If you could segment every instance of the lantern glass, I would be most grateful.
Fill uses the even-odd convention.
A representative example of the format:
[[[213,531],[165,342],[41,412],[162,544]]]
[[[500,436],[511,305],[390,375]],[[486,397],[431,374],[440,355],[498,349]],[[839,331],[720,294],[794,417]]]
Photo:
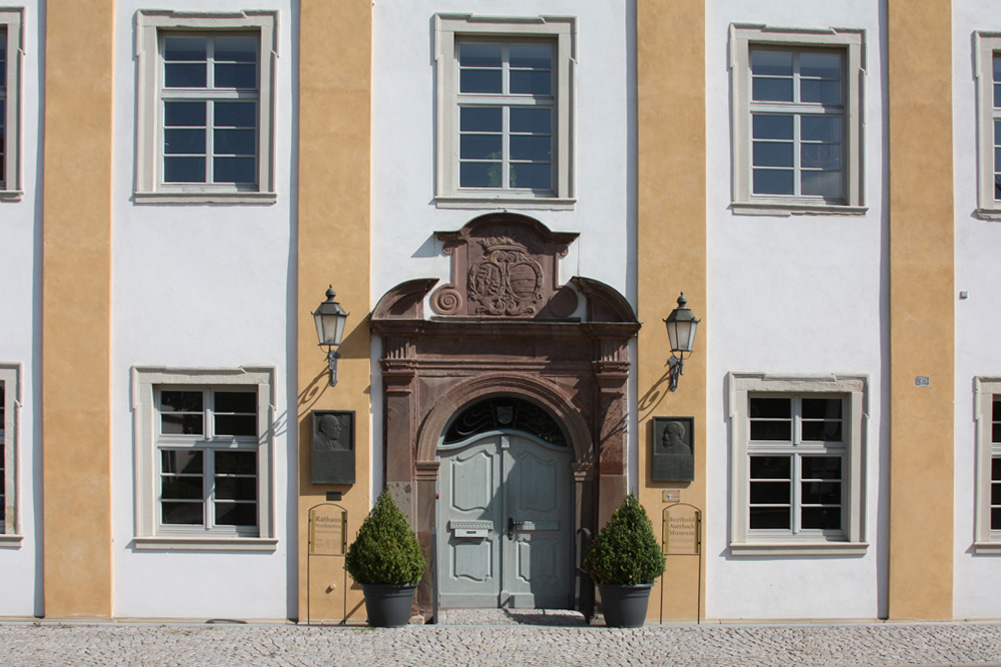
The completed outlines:
[[[320,345],[337,346],[341,345],[346,322],[346,314],[340,313],[325,313],[321,307],[314,315],[318,338]]]

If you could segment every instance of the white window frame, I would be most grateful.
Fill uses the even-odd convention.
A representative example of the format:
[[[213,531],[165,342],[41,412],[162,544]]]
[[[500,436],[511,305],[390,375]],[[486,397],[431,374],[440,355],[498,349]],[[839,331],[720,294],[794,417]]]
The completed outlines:
[[[134,545],[136,549],[231,550],[272,550],[276,549],[275,516],[274,388],[276,370],[272,367],[243,367],[236,369],[171,369],[156,367],[133,367],[131,380],[135,457],[135,530]],[[258,537],[240,537],[236,531],[209,531],[201,526],[171,526],[166,530],[159,526],[159,504],[157,496],[159,486],[159,423],[155,388],[223,389],[236,386],[257,386],[258,454]]]
[[[975,213],[980,219],[1001,220],[1001,199],[995,199],[994,120],[1001,120],[1001,108],[995,110],[993,103],[993,59],[996,54],[1001,56],[1001,32],[974,32],[974,71],[976,79],[977,97],[978,192],[978,207]]]
[[[974,402],[976,430],[976,456],[974,552],[978,554],[1001,554],[1001,530],[990,530],[992,459],[1001,457],[1001,443],[994,443],[992,435],[993,403],[995,396],[1001,397],[1001,377],[975,377],[974,382]]]
[[[4,179],[0,181],[0,201],[19,201],[23,195],[21,187],[20,152],[22,144],[20,130],[21,104],[21,71],[24,54],[22,39],[24,20],[24,9],[18,8],[0,7],[0,32],[6,33],[7,44],[6,77],[6,88],[0,91],[0,99],[4,100],[5,112],[3,120],[5,130]]]
[[[19,413],[22,403],[20,378],[22,371],[21,364],[0,364],[0,384],[3,388],[4,413],[3,434],[3,445],[4,473],[0,482],[3,486],[4,498],[2,533],[0,533],[0,547],[19,547],[24,538],[20,531],[18,495],[19,491],[17,482]]]
[[[133,200],[137,203],[271,203],[276,202],[275,177],[274,123],[276,98],[275,82],[278,42],[278,12],[270,10],[248,10],[240,12],[189,12],[141,10],[136,13],[137,109],[136,171]],[[161,97],[162,61],[160,45],[162,35],[169,32],[187,33],[196,32],[252,32],[259,35],[258,141],[257,158],[258,183],[256,189],[224,184],[198,183],[162,183],[163,126]]]
[[[731,80],[732,178],[732,212],[740,214],[764,215],[815,214],[859,215],[865,213],[863,178],[863,145],[864,123],[862,95],[865,72],[865,30],[833,28],[816,30],[774,27],[756,24],[731,24],[729,64]],[[750,52],[756,47],[767,47],[840,50],[844,53],[845,101],[844,106],[845,124],[842,139],[843,190],[844,198],[839,202],[831,202],[815,196],[790,196],[754,195],[752,189],[751,85]]]
[[[574,68],[576,61],[576,18],[560,16],[514,17],[477,16],[470,14],[436,14],[435,19],[435,50],[437,85],[437,158],[435,203],[440,208],[572,209],[575,203],[573,129]],[[455,45],[465,37],[495,39],[499,41],[551,40],[555,42],[553,71],[555,77],[554,104],[556,111],[554,117],[553,192],[546,194],[510,189],[460,189],[458,183],[458,65]]]
[[[867,548],[864,520],[865,495],[864,482],[864,463],[868,414],[868,377],[863,375],[833,375],[799,376],[733,372],[728,375],[731,473],[730,504],[730,552],[734,555],[839,555],[865,552]],[[801,534],[767,535],[749,530],[749,415],[749,398],[752,393],[802,397],[817,396],[838,396],[844,399],[843,427],[844,443],[842,482],[843,524],[840,535]]]

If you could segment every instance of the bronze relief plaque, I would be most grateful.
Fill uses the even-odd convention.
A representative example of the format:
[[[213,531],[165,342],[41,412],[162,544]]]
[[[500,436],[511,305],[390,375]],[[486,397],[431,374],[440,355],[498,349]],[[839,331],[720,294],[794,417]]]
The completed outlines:
[[[355,484],[355,415],[354,411],[314,410],[311,414],[312,433],[311,440],[311,482],[318,484]]]

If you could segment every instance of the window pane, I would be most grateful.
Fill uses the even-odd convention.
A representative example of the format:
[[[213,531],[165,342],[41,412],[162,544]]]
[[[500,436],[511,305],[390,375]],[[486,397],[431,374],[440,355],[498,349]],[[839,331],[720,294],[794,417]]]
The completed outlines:
[[[460,131],[475,131],[498,132],[502,132],[502,109],[499,107],[462,107],[460,110]]]
[[[214,146],[213,150],[215,155],[237,155],[252,156],[256,154],[256,130],[216,129],[214,133]]]
[[[162,497],[164,500],[181,499],[201,499],[203,496],[203,480],[202,476],[182,477],[170,476],[166,475],[162,477]]]
[[[179,127],[177,126],[202,127],[206,126],[206,107],[205,102],[165,102],[164,107],[164,121],[166,126]]]
[[[203,525],[204,521],[203,514],[203,502],[163,502],[161,505],[161,522],[164,524],[174,524]]]
[[[257,39],[254,37],[216,37],[214,45],[214,57],[217,62],[223,61],[230,62],[256,63],[257,57]]]
[[[548,71],[518,70],[512,70],[510,73],[510,93],[515,94],[550,95],[552,91],[552,73]]]
[[[498,44],[466,43],[459,44],[459,63],[461,67],[489,67],[500,68],[502,65],[502,46]]]
[[[202,452],[198,450],[161,450],[161,465],[163,473],[201,474],[203,470],[202,461]]]
[[[755,114],[752,116],[753,126],[753,139],[782,139],[793,140],[793,116],[789,115],[779,115]]]
[[[465,134],[460,136],[460,157],[464,159],[500,159],[502,156],[502,136],[498,134],[497,135],[475,134]]]
[[[164,159],[164,182],[174,182],[205,183],[205,173],[206,166],[204,158],[192,157],[168,157]]]
[[[993,60],[993,80],[996,82],[1001,82],[1001,57],[995,56]]]
[[[552,186],[552,168],[550,164],[517,163],[511,165],[510,174],[510,187],[515,188],[525,188],[539,190],[551,190]]]
[[[464,162],[460,164],[460,187],[501,187],[501,162],[478,162],[476,163]]]
[[[991,508],[991,530],[1001,530],[1001,508]]]
[[[222,525],[253,526],[257,524],[257,508],[256,503],[217,503],[215,507],[215,524]]]
[[[256,102],[215,102],[213,110],[213,119],[215,127],[226,127],[257,128]]]
[[[759,507],[749,507],[749,529],[783,529],[787,530],[791,528],[791,512],[790,508]]]
[[[252,451],[215,451],[215,470],[217,474],[239,474],[256,475],[257,469],[257,453]]]
[[[214,393],[215,403],[215,410],[217,413],[224,412],[232,412],[251,413],[256,414],[257,410],[257,396],[255,392],[218,391]]]
[[[466,69],[460,71],[460,92],[465,93],[502,93],[502,70]]]
[[[203,394],[199,391],[182,391],[162,390],[160,393],[160,410],[163,412],[199,412],[203,410]]]
[[[164,39],[164,61],[199,61],[203,62],[206,60],[207,38],[203,37],[168,37]]]
[[[801,513],[801,524],[803,529],[837,530],[841,528],[841,507],[804,507]]]
[[[510,143],[511,159],[518,160],[529,160],[539,162],[550,162],[552,159],[552,142],[551,138],[547,136],[519,135],[511,136]]]
[[[828,79],[841,79],[841,63],[842,59],[840,53],[806,52],[800,53],[800,74],[804,77]]]
[[[4,33],[0,33],[0,88],[6,88],[6,36]]]
[[[511,44],[509,52],[510,66],[514,68],[546,69],[547,70],[552,69],[552,46],[547,44]]]
[[[750,502],[754,504],[788,504],[791,499],[790,495],[791,485],[789,482],[754,482],[752,481],[750,485]]]
[[[836,442],[842,441],[842,427],[840,421],[804,421],[802,424],[802,440],[807,441]]]
[[[785,421],[757,421],[751,420],[750,437],[752,441],[791,441],[791,422]]]
[[[256,64],[217,63],[215,66],[215,88],[257,89],[257,69]]]
[[[801,81],[801,102],[818,103],[832,105],[839,105],[841,102],[841,81],[834,81],[805,79]]]
[[[253,477],[248,478],[244,477],[224,477],[216,476],[215,481],[215,494],[217,499],[236,500],[256,500],[257,495],[257,480]]]
[[[841,457],[817,456],[804,456],[801,460],[802,479],[814,479],[837,480],[841,479]]]
[[[164,154],[204,154],[205,150],[205,141],[206,133],[204,129],[165,129],[164,134]]]
[[[218,183],[256,184],[256,161],[255,157],[245,158],[230,158],[215,158],[213,163],[214,175],[213,182]]]
[[[792,167],[794,158],[793,143],[765,142],[759,142],[757,141],[753,143],[753,166],[762,166]]]
[[[993,106],[996,108],[1001,106],[1001,84],[995,84],[993,87]]]
[[[802,173],[801,188],[803,195],[821,196],[827,199],[840,199],[842,195],[842,175],[840,171],[805,171]]]
[[[541,108],[513,108],[510,112],[510,132],[525,134],[540,134],[549,135],[552,131],[552,110],[546,106]]]
[[[791,473],[791,457],[787,456],[752,456],[750,459],[750,474],[752,479],[790,479]]]
[[[991,499],[990,503],[993,505],[1001,505],[1001,483],[995,483],[991,485]]]
[[[203,434],[203,416],[200,414],[183,414],[173,413],[171,414],[161,414],[161,433],[166,434],[200,435]]]
[[[832,143],[840,143],[841,139],[841,135],[842,119],[840,115],[832,116],[803,115],[801,118],[801,138],[805,141],[818,141]]]
[[[762,78],[754,77],[752,85],[752,99],[756,101],[793,101],[793,79]]]
[[[751,418],[787,418],[791,417],[791,400],[787,398],[769,398],[751,397],[749,400],[749,412]]]
[[[801,144],[801,164],[803,168],[814,168],[828,170],[841,170],[841,148],[840,144]]]
[[[751,68],[752,74],[759,76],[763,75],[772,76],[786,76],[791,77],[793,73],[793,60],[791,52],[779,51],[769,51],[755,50],[751,52]]]
[[[256,415],[216,415],[215,417],[215,430],[217,435],[244,436],[252,436],[256,435]]]
[[[997,481],[1001,481],[1001,457],[992,459],[992,480]]]
[[[202,88],[206,87],[206,63],[165,63],[165,87],[170,88]]]
[[[794,178],[794,173],[792,170],[762,169],[755,169],[753,172],[753,190],[755,194],[770,194],[789,195],[793,194]]]
[[[806,482],[802,484],[802,504],[815,505],[821,504],[828,505],[841,505],[841,486],[840,482]]]
[[[841,409],[842,405],[841,399],[833,398],[803,398],[801,401],[802,414],[804,418],[815,419],[840,419],[842,415]]]

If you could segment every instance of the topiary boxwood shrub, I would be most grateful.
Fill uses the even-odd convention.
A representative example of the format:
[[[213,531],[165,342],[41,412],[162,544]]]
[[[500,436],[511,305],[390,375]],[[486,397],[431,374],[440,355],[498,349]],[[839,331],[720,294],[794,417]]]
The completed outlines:
[[[584,559],[583,567],[597,584],[629,585],[652,584],[665,570],[665,559],[653,531],[652,525],[645,510],[634,494],[629,494],[594,540]]]
[[[349,548],[346,557],[346,568],[351,577],[360,584],[380,584],[405,585],[418,583],[425,571],[425,562],[419,543],[406,518],[394,502],[389,492],[384,490],[380,495],[375,506],[362,524],[355,540]]]

